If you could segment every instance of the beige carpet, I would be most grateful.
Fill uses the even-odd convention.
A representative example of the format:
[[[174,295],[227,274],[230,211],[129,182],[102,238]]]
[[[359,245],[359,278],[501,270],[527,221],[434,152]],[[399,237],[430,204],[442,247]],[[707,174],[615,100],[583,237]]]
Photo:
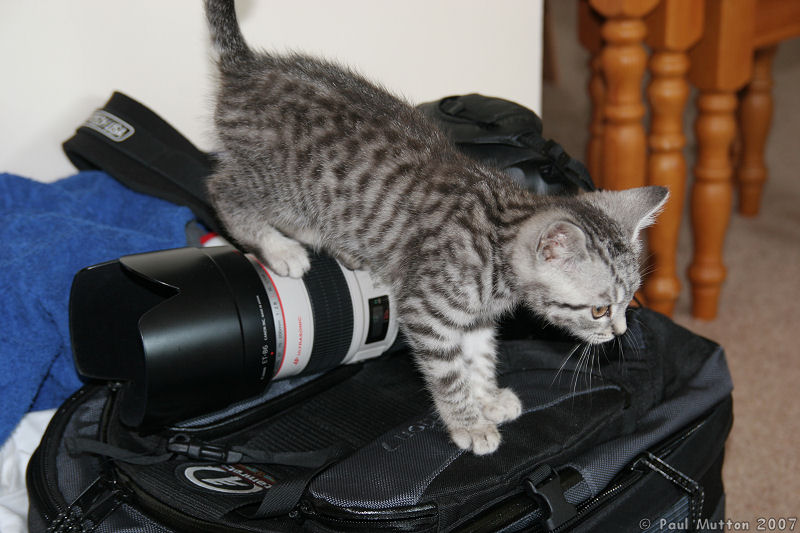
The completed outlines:
[[[734,382],[734,426],[727,445],[724,479],[727,496],[727,518],[748,522],[752,531],[758,530],[757,518],[800,517],[800,334],[800,39],[781,44],[773,66],[775,111],[766,155],[770,174],[759,217],[749,219],[733,213],[723,257],[728,270],[717,320],[706,322],[692,319],[686,276],[674,319],[690,329],[720,343],[725,348]],[[576,1],[551,1],[559,79],[554,84],[545,84],[543,95],[544,134],[559,141],[569,153],[583,159],[589,118],[586,53],[577,43]],[[691,237],[685,217],[677,265],[683,275],[691,259]],[[687,155],[690,170],[694,159],[693,111],[686,115]],[[794,530],[800,531],[800,520]]]

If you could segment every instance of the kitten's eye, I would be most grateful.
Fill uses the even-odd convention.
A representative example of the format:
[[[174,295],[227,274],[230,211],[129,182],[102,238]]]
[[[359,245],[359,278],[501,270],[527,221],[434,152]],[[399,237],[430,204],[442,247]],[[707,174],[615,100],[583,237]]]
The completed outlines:
[[[599,319],[609,314],[610,310],[610,306],[598,306],[591,308],[591,312],[594,319]]]

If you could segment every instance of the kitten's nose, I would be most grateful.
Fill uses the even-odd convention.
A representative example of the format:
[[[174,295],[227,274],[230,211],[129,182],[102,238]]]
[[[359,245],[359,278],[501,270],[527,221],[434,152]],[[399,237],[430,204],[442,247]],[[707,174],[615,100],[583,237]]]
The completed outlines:
[[[626,320],[622,320],[613,322],[612,324],[612,328],[614,335],[619,336],[623,335],[627,330]]]

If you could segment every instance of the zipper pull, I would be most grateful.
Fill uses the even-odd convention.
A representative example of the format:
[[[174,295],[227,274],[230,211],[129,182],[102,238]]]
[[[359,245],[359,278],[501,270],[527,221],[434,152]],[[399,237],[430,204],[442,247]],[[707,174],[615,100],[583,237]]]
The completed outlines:
[[[88,533],[94,531],[122,502],[125,495],[115,482],[106,479],[100,476],[88,487],[63,511],[58,514],[47,528],[47,533],[71,533],[75,532]]]
[[[167,445],[167,451],[185,456],[189,458],[225,464],[232,464],[241,462],[244,457],[243,453],[231,450],[226,446],[212,445],[200,440],[194,439],[184,434],[179,434],[170,438]]]

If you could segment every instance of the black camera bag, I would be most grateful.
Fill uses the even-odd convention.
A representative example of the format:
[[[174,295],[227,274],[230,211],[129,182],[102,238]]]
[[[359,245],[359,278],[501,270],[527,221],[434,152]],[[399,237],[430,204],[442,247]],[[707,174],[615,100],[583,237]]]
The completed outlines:
[[[542,121],[533,111],[511,101],[477,94],[450,96],[437,101],[420,104],[419,109],[441,127],[460,150],[476,159],[504,170],[514,179],[538,194],[573,194],[580,190],[595,190],[594,185],[588,171],[580,161],[570,157],[558,143],[544,137]]]
[[[722,516],[723,498],[720,476],[725,438],[731,423],[730,383],[722,349],[646,309],[632,309],[624,362],[612,351],[599,355],[604,364],[591,370],[565,359],[575,345],[570,341],[517,339],[501,342],[501,384],[514,388],[524,404],[524,415],[501,427],[503,442],[497,453],[479,457],[454,447],[438,419],[407,353],[396,353],[314,377],[278,382],[265,396],[143,436],[118,422],[115,384],[84,386],[57,412],[28,468],[31,531],[68,531],[76,525],[108,532],[134,529],[153,531],[468,531],[633,530],[644,520],[695,523]]]
[[[724,495],[721,478],[724,443],[732,421],[730,378],[722,349],[649,310],[632,308],[628,315],[629,331],[620,344],[596,349],[597,366],[587,367],[583,358],[567,356],[575,349],[575,342],[539,328],[533,319],[521,312],[504,322],[500,348],[499,383],[514,388],[524,404],[523,416],[502,426],[503,443],[495,454],[479,457],[454,447],[438,419],[407,352],[402,351],[319,375],[276,381],[263,395],[146,435],[123,426],[116,414],[117,383],[87,384],[64,403],[54,417],[28,467],[31,531],[417,531],[615,531],[663,529],[667,523],[690,530],[724,515]],[[167,136],[147,130],[155,123],[137,119],[152,112],[125,96],[116,94],[105,108],[154,142],[171,145]],[[137,150],[84,126],[76,135],[107,146],[104,154],[82,154],[80,159],[105,168],[104,160],[128,157]],[[122,170],[132,182],[139,171],[175,175],[169,166],[187,156],[186,145],[172,146],[183,154],[156,160],[137,156],[137,171]],[[203,177],[200,164],[183,176]]]

